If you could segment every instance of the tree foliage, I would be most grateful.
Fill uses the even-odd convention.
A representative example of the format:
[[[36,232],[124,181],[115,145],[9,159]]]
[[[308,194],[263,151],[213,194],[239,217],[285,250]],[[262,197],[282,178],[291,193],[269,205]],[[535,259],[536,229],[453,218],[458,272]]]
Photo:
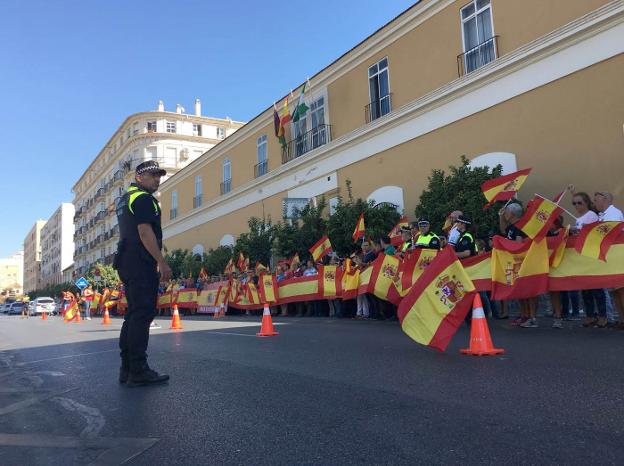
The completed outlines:
[[[421,195],[420,201],[415,210],[415,214],[417,218],[425,217],[430,221],[433,231],[440,233],[446,217],[451,211],[460,210],[471,218],[478,236],[487,236],[488,232],[496,229],[498,224],[498,208],[493,206],[486,210],[482,210],[486,202],[480,188],[481,184],[487,180],[501,176],[503,168],[499,165],[491,169],[487,167],[471,167],[467,158],[462,156],[460,166],[450,166],[448,175],[444,170],[434,169],[428,179],[428,185]]]
[[[272,224],[270,217],[261,219],[256,217],[251,217],[248,221],[249,231],[240,235],[235,244],[233,251],[233,257],[238,258],[240,252],[250,259],[250,266],[253,267],[257,261],[267,266],[270,263],[272,254],[272,246],[275,233],[275,228]]]
[[[116,286],[120,280],[117,271],[110,265],[103,264],[98,262],[90,267],[89,271],[85,277],[90,284],[95,288],[100,289],[106,287],[110,288]],[[96,274],[96,270],[99,271],[99,279]]]
[[[298,253],[302,261],[310,257],[309,250],[321,237],[327,233],[327,220],[324,215],[327,203],[324,197],[321,197],[315,205],[309,204],[299,211],[295,212],[295,216],[290,222],[286,221],[277,225],[275,233],[276,240],[275,251],[280,257],[289,258]]]

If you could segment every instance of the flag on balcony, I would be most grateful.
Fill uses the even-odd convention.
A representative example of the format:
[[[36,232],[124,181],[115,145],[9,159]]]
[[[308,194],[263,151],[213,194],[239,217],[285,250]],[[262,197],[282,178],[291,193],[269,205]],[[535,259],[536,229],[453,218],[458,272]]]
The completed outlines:
[[[531,168],[528,168],[484,182],[481,186],[481,189],[488,202],[484,207],[484,211],[496,201],[507,201],[513,198],[514,196],[523,184],[531,171]]]
[[[526,211],[522,218],[514,225],[528,235],[527,236],[536,241],[543,239],[548,232],[551,226],[556,220],[563,210],[555,203],[540,196],[536,196],[528,203]]]
[[[310,108],[305,104],[305,100],[304,96],[307,83],[304,83],[299,98],[297,105],[294,110],[292,116],[292,122],[298,122],[302,118],[304,118],[306,113]]]
[[[622,231],[624,226],[624,222],[610,221],[604,222],[597,222],[585,225],[581,230],[576,240],[576,251],[581,255],[606,261],[606,256],[611,246],[618,237]]]
[[[274,104],[274,123],[275,135],[278,139],[279,143],[283,146],[287,145],[286,144],[284,127],[281,124],[280,118],[277,109]]]
[[[325,234],[316,244],[309,249],[309,251],[312,255],[313,261],[317,262],[321,260],[323,257],[332,252],[332,248],[331,243],[328,237]]]
[[[354,242],[357,242],[360,238],[364,238],[365,233],[365,229],[364,214],[362,213],[359,218],[352,236]]]

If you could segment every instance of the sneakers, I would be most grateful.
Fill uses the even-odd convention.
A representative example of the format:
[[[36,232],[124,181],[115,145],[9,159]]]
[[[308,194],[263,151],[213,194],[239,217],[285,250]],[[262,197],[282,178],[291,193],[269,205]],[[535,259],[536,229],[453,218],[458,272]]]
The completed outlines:
[[[523,317],[520,317],[515,319],[509,324],[513,326],[517,326],[521,325],[527,321],[527,319]]]
[[[87,321],[91,321],[92,319],[89,317],[86,318]]]
[[[169,375],[164,374],[160,374],[152,369],[147,369],[139,373],[135,373],[129,372],[126,384],[129,387],[133,387],[153,385],[161,384],[167,382],[169,379]]]
[[[552,326],[552,328],[556,328],[561,329],[563,328],[562,319],[558,318],[560,319],[554,319]]]
[[[538,326],[537,322],[535,318],[529,319],[519,325],[520,327],[525,328],[537,328]]]

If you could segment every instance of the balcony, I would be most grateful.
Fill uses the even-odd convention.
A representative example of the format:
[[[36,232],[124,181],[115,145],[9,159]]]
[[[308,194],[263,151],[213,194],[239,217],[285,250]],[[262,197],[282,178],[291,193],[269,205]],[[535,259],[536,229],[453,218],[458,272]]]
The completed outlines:
[[[460,77],[469,73],[489,63],[498,57],[498,36],[494,36],[487,40],[465,52],[457,56],[458,77]]]
[[[231,191],[231,178],[220,183],[220,194],[222,195],[227,193]]]
[[[95,223],[98,223],[104,220],[107,214],[107,211],[105,210],[100,210],[96,215],[94,219],[95,219]]]
[[[268,172],[268,160],[266,160],[259,163],[254,166],[254,177],[257,178],[264,175]]]
[[[197,208],[201,206],[202,204],[202,196],[201,194],[193,197],[193,208]]]
[[[98,188],[93,199],[96,200],[103,196],[105,194],[105,190],[104,187],[99,187],[101,188]]]
[[[115,185],[119,183],[122,183],[124,179],[125,173],[123,169],[119,169],[113,173],[113,185]]]
[[[286,163],[310,151],[326,144],[331,140],[331,125],[327,125],[323,124],[318,126],[294,139],[289,142],[282,150],[282,164]]]
[[[177,216],[177,208],[172,208],[174,209],[170,209],[170,220],[172,220],[176,218]]]
[[[377,100],[372,102],[368,104],[365,108],[365,120],[367,124],[391,112],[392,108],[392,93],[390,93]]]

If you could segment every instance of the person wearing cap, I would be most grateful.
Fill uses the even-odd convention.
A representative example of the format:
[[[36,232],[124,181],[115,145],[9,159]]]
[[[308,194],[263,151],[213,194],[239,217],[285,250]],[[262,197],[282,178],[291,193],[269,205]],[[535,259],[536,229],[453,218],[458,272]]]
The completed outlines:
[[[412,234],[410,229],[408,228],[403,227],[402,229],[401,227],[401,233],[403,242],[400,247],[399,252],[404,253],[406,252],[413,247]]]
[[[421,218],[418,222],[418,227],[420,233],[417,238],[414,245],[416,248],[431,249],[440,249],[440,240],[438,236],[430,231],[430,223],[428,219]]]
[[[125,383],[130,387],[163,383],[169,379],[168,375],[160,374],[150,368],[147,362],[147,352],[150,324],[156,315],[156,304],[159,281],[171,279],[172,271],[161,253],[162,245],[161,211],[158,201],[154,195],[160,184],[160,179],[167,173],[154,161],[146,161],[137,166],[135,172],[135,180],[118,202],[116,208],[120,232],[120,238],[113,266],[117,270],[125,288],[128,306],[120,334],[119,343],[121,359],[119,382]]]
[[[473,233],[472,223],[469,217],[462,215],[456,219],[456,227],[459,234],[455,246],[454,246],[457,257],[461,259],[473,256],[477,254],[475,239]]]

